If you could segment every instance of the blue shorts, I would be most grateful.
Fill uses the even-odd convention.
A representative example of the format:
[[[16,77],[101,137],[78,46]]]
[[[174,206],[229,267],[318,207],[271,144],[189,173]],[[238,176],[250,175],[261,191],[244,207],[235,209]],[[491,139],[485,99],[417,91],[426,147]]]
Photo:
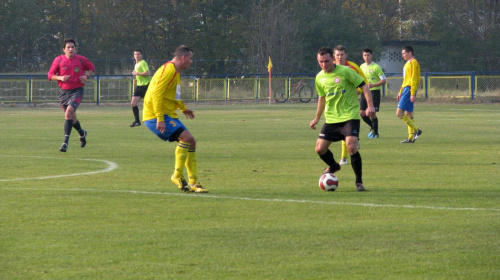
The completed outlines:
[[[398,104],[398,108],[404,110],[404,111],[413,112],[414,108],[414,104],[415,103],[411,102],[410,96],[411,98],[411,87],[409,86],[405,87],[404,87],[402,91],[401,97]]]
[[[182,123],[179,119],[175,118],[175,119],[168,116],[169,115],[164,115],[164,119],[166,126],[165,132],[161,133],[156,127],[157,123],[157,118],[145,121],[144,122],[148,129],[156,135],[162,140],[171,142],[178,141],[178,138],[183,131],[188,130]]]

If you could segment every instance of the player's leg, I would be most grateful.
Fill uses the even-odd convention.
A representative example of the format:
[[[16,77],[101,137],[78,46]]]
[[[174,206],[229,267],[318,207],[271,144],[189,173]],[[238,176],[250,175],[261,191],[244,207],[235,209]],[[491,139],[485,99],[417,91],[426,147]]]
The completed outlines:
[[[371,118],[366,115],[365,111],[367,108],[367,102],[365,97],[364,94],[362,94],[359,101],[360,105],[360,116],[363,120],[370,128],[370,130],[368,136],[370,138],[372,138],[373,134],[373,123]]]
[[[334,173],[340,170],[341,166],[335,161],[333,153],[331,152],[329,148],[333,140],[334,141],[338,141],[344,138],[340,132],[340,128],[336,126],[338,125],[333,124],[324,124],[321,131],[320,135],[317,140],[315,148],[315,151],[319,156],[328,166],[324,172]]]
[[[134,97],[133,95],[132,97],[131,104],[132,110],[134,117],[134,122],[129,126],[131,127],[140,126],[141,124],[139,114],[139,109],[137,105],[141,97],[135,95],[136,93],[134,93]],[[136,91],[137,92],[137,88]]]
[[[381,94],[380,90],[375,90],[373,91],[372,92],[372,97],[375,110],[375,112],[379,112],[380,104]],[[373,125],[372,124],[373,133],[371,138],[379,138],[379,133],[378,118],[376,114],[373,119],[372,117],[372,121]]]
[[[341,142],[341,154],[340,165],[344,165],[348,164],[347,155],[348,157],[348,150],[346,144],[346,143],[343,139]]]
[[[405,87],[402,92],[401,98],[400,98],[396,112],[397,117],[401,119],[408,127],[408,138],[400,143],[414,143],[414,133],[419,131],[412,119],[413,115],[413,103],[410,98],[410,87]]]
[[[343,133],[345,133],[347,147],[350,155],[351,155],[351,165],[355,174],[356,179],[355,180],[356,191],[365,191],[362,179],[362,159],[360,154],[358,150],[359,148],[359,136],[360,120],[351,120],[346,123],[344,128]]]

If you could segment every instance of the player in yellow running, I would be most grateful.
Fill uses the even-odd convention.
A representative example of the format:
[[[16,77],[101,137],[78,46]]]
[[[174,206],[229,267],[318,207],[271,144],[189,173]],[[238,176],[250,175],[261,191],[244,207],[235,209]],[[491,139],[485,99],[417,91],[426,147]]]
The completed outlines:
[[[198,171],[196,153],[196,140],[178,118],[176,111],[178,109],[189,119],[193,119],[195,116],[193,111],[187,108],[181,98],[181,91],[180,72],[189,68],[192,62],[193,50],[187,46],[181,45],[176,50],[173,59],[167,62],[158,69],[152,78],[144,99],[143,120],[148,129],[156,135],[162,140],[172,142],[177,141],[178,143],[175,153],[175,168],[170,180],[181,190],[187,192],[205,193],[209,191],[202,187],[198,180]],[[184,167],[186,167],[188,176],[188,183],[184,177]]]
[[[386,84],[386,78],[384,73],[381,67],[377,63],[373,62],[373,53],[371,49],[367,48],[363,50],[362,57],[365,62],[360,67],[366,77],[368,81],[368,85],[372,94],[372,98],[376,113],[379,112],[381,96],[382,85]],[[368,135],[370,139],[379,138],[378,123],[378,119],[375,115],[375,118],[371,119],[372,125],[372,129]],[[368,121],[364,118],[368,118],[365,113],[366,106],[366,101],[363,95],[361,95],[360,102],[361,111],[360,112],[361,117],[368,123]]]
[[[365,84],[368,85],[368,82],[363,72],[356,63],[347,60],[347,52],[345,46],[339,45],[334,48],[334,56],[335,64],[340,65],[346,66],[353,70],[362,77]],[[342,141],[341,144],[342,150],[341,154],[341,158],[339,162],[340,165],[344,165],[348,164],[347,156],[348,154],[348,150],[345,141]],[[372,129],[372,125],[370,117],[362,118]],[[362,93],[362,91],[360,88],[357,89],[358,95]],[[373,116],[376,117],[376,115]],[[359,146],[359,141],[358,144]]]
[[[402,57],[406,62],[403,69],[403,82],[397,98],[398,102],[398,106],[396,112],[397,117],[404,121],[408,128],[408,138],[400,142],[402,143],[414,143],[423,132],[415,125],[413,113],[415,99],[420,79],[420,66],[418,62],[415,58],[413,48],[410,46],[405,46],[402,50]]]

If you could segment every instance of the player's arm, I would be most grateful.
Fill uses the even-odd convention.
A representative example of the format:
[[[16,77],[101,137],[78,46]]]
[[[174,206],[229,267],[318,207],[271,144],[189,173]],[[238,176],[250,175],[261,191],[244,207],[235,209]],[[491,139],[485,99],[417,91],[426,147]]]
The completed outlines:
[[[362,89],[367,103],[367,108],[365,111],[366,115],[372,117],[375,113],[375,109],[373,104],[372,95],[369,86],[363,82],[357,87]]]
[[[326,101],[325,96],[318,96],[317,109],[315,117],[310,123],[310,127],[313,129],[316,129],[316,124],[318,124],[322,114],[323,114],[325,107]]]
[[[385,84],[386,84],[387,80],[385,75],[379,66],[378,68],[377,66],[377,73],[374,75],[378,75],[379,81],[377,83],[373,84],[369,84],[370,89],[371,88],[381,86]]]
[[[413,59],[411,65],[411,96],[415,96],[417,91],[420,80],[420,68],[419,63],[415,60],[417,59]]]

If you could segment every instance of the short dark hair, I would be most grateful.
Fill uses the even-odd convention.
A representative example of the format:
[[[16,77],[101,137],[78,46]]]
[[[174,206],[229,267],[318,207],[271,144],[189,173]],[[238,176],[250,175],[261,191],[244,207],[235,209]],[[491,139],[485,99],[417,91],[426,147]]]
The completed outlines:
[[[175,57],[181,58],[181,57],[190,54],[188,53],[193,53],[193,49],[192,49],[189,47],[184,45],[180,45],[176,50],[174,54]]]
[[[134,52],[138,52],[142,54],[142,50],[138,49],[135,49]]]
[[[333,52],[331,48],[327,47],[323,47],[318,50],[317,54],[320,55],[330,54],[331,57],[333,57]]]
[[[346,53],[347,53],[346,47],[342,45],[339,45],[335,47],[334,50],[335,51],[342,51]]]
[[[365,53],[369,53],[373,55],[373,53],[371,49],[370,48],[366,48],[362,51]]]
[[[63,48],[65,48],[67,43],[73,43],[76,48],[76,43],[74,39],[70,38],[68,38],[64,40],[63,43]]]
[[[407,52],[412,52],[410,53],[414,54],[414,51],[412,47],[410,46],[406,46],[402,48],[404,49],[402,50],[405,50]]]

